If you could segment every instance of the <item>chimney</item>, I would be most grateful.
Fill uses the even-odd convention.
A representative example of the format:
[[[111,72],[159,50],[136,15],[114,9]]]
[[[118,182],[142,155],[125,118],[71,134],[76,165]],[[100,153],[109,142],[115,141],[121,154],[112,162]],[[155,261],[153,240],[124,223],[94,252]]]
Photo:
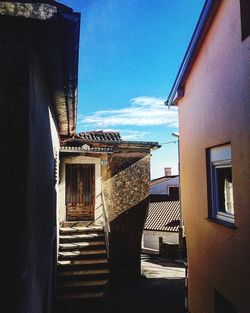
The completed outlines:
[[[164,167],[165,176],[171,176],[171,167],[166,167],[165,169]]]

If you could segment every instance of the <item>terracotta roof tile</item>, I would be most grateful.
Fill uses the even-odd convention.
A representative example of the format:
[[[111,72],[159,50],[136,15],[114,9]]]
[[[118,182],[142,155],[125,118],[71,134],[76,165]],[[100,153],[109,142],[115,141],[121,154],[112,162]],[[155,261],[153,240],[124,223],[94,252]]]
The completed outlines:
[[[166,201],[162,202],[153,202],[149,204],[149,207],[148,214],[144,228],[145,230],[166,231],[174,232],[178,232],[180,219],[180,201]]]
[[[84,139],[87,141],[121,141],[121,137],[119,132],[114,132],[96,131],[91,131],[87,132],[82,132],[77,134],[76,137],[79,138]]]

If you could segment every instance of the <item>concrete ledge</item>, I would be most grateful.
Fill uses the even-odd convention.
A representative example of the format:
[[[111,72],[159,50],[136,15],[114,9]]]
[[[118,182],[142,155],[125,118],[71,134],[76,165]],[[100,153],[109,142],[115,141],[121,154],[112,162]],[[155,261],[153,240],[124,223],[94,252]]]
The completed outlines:
[[[157,255],[159,254],[159,251],[154,249],[146,248],[145,247],[141,249],[141,252],[146,254],[150,254]]]

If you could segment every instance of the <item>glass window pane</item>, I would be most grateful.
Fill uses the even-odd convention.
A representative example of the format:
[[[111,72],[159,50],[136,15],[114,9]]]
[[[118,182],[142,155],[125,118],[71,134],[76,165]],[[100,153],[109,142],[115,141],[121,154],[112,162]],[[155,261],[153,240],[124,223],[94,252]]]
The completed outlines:
[[[218,210],[224,212],[232,214],[234,214],[233,190],[232,174],[232,170],[231,167],[224,167],[220,168],[216,168],[217,183],[218,201]]]

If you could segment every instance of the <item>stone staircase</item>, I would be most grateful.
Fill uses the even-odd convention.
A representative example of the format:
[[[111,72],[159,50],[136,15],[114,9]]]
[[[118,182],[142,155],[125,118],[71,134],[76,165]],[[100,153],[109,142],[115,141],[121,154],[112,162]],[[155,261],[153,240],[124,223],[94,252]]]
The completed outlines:
[[[57,300],[92,300],[103,299],[107,290],[109,274],[108,261],[104,233],[103,228],[98,226],[87,227],[77,226],[73,226],[69,223],[68,227],[64,225],[60,229],[58,266],[57,277]]]

